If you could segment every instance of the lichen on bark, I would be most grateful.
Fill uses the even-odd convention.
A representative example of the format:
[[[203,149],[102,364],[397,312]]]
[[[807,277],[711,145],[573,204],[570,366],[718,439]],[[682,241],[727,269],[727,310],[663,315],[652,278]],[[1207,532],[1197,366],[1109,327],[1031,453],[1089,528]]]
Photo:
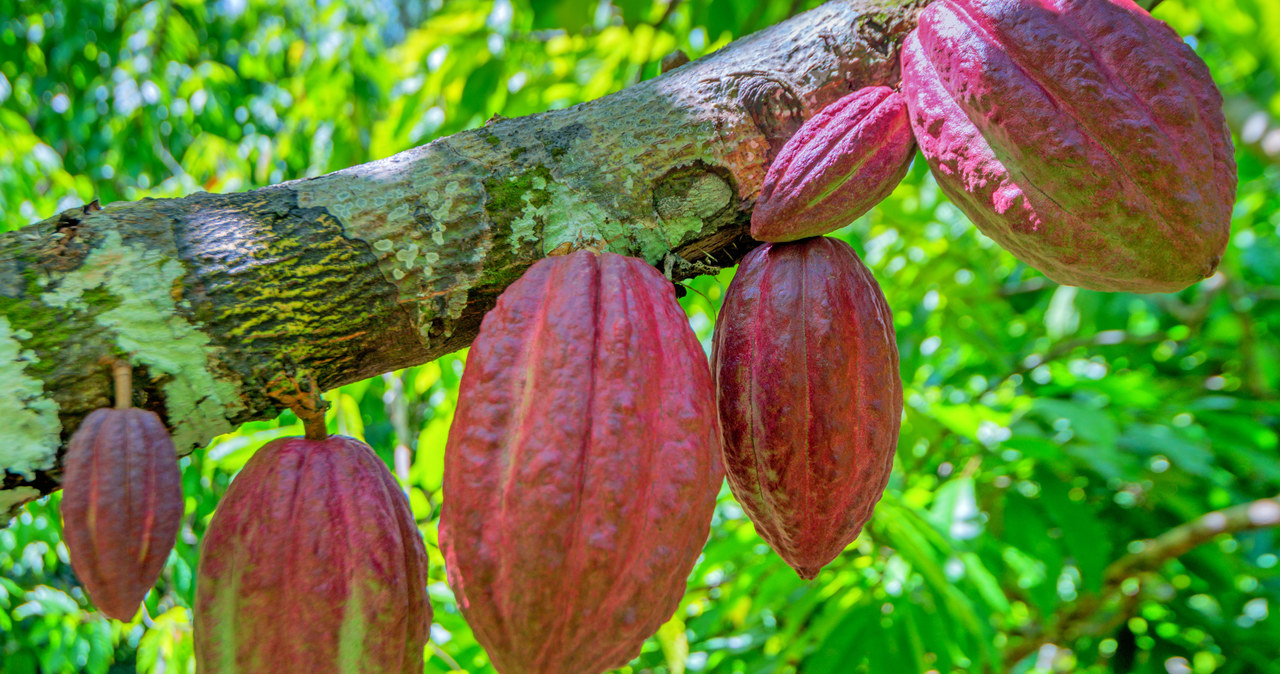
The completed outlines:
[[[102,242],[76,270],[65,275],[54,290],[42,295],[41,301],[48,307],[67,308],[82,306],[85,291],[102,288],[117,300],[114,306],[97,314],[94,322],[112,336],[118,355],[146,368],[153,379],[165,378],[162,389],[175,446],[186,449],[207,442],[211,437],[232,430],[228,420],[242,408],[238,388],[234,383],[215,377],[210,370],[210,339],[176,313],[173,286],[186,272],[177,260],[136,243],[125,244],[117,231],[107,231]]]
[[[0,316],[0,381],[4,382],[6,395],[0,396],[0,417],[6,421],[6,441],[0,444],[0,465],[7,470],[30,478],[36,470],[51,468],[59,443],[61,424],[58,415],[59,405],[45,394],[41,380],[28,375],[25,369],[37,359],[33,351],[23,348],[20,340],[31,339],[31,333],[21,330],[14,331],[6,316]],[[3,501],[0,501],[0,516],[4,515]]]
[[[272,416],[282,407],[271,386],[282,375],[312,377],[323,390],[424,361],[467,346],[500,292],[539,258],[591,245],[674,268],[673,281],[731,263],[753,247],[746,233],[749,214],[772,155],[809,114],[856,88],[898,80],[896,46],[911,27],[923,0],[836,0],[654,78],[592,102],[518,119],[502,119],[363,166],[239,194],[194,194],[189,197],[74,209],[0,237],[0,310],[7,322],[0,373],[24,386],[0,391],[0,409],[25,414],[33,434],[0,458],[0,492],[47,493],[58,486],[57,452],[86,413],[110,402],[109,359],[125,358],[135,366],[134,404],[162,413],[182,453],[245,421]]]

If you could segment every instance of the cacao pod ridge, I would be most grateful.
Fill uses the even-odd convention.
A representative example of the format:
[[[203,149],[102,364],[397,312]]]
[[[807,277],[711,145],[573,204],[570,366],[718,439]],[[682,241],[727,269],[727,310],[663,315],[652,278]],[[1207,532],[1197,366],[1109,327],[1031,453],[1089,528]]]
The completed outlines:
[[[915,154],[915,142],[910,125],[905,100],[901,94],[886,86],[873,86],[857,90],[825,108],[804,123],[771,163],[752,214],[751,235],[758,240],[774,242],[789,241],[828,233],[848,224],[865,213],[889,195],[905,175]]]
[[[819,236],[801,241],[760,245],[743,259],[727,292],[715,328],[712,363],[724,436],[723,456],[730,487],[761,536],[802,578],[811,579],[857,537],[882,496],[890,474],[901,422],[902,393],[892,315],[874,278],[846,242]]]
[[[507,674],[592,674],[625,665],[677,608],[689,573],[705,542],[722,474],[717,456],[719,436],[707,359],[674,296],[671,282],[639,259],[585,250],[539,261],[503,293],[471,346],[446,451],[440,539],[448,576],[464,615],[498,671]]]
[[[1177,33],[1129,0],[1055,0],[1051,2],[979,0],[940,0],[927,6],[902,49],[903,89],[917,141],[941,189],[988,236],[1023,261],[1060,283],[1100,290],[1142,292],[1175,292],[1213,273],[1226,247],[1237,181],[1232,142],[1222,111],[1222,99],[1205,65]]]
[[[61,511],[64,522],[63,538],[67,546],[72,567],[94,604],[105,614],[120,621],[130,621],[162,571],[180,528],[184,511],[181,477],[174,445],[160,418],[153,412],[141,409],[96,409],[85,418],[69,442],[65,458]]]
[[[195,614],[195,649],[199,670],[206,674],[276,672],[343,673],[421,673],[432,614],[427,595],[427,554],[405,495],[380,458],[367,445],[352,438],[333,436],[321,441],[295,437],[272,440],[257,451],[233,481],[216,510],[203,541],[198,572]]]

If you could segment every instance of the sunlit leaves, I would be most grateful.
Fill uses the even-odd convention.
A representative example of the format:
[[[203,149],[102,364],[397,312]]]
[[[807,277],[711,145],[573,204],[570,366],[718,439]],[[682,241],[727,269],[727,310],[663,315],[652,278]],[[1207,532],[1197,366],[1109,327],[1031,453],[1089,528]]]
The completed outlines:
[[[890,199],[839,233],[867,260],[894,311],[907,406],[894,476],[868,531],[813,582],[801,581],[764,543],[724,489],[711,535],[676,617],[643,651],[634,670],[658,672],[911,672],[1006,671],[1001,650],[1098,587],[1105,566],[1140,541],[1211,510],[1280,492],[1280,232],[1280,168],[1242,151],[1240,192],[1222,276],[1171,296],[1114,295],[1057,287],[980,235],[941,194],[919,161]],[[112,0],[0,0],[0,218],[9,230],[85,201],[232,191],[327,172],[392,154],[503,115],[513,117],[581,103],[656,75],[661,56],[678,47],[693,57],[815,4],[724,0],[648,1],[449,0],[445,2],[231,2]],[[248,424],[183,460],[188,516],[169,565],[147,603],[150,623],[113,624],[91,612],[60,546],[56,496],[27,508],[0,536],[0,668],[7,672],[105,672],[110,665],[147,672],[190,671],[189,610],[199,537],[235,473],[260,445],[302,428],[289,412],[274,420]],[[1267,671],[1279,657],[1280,545],[1273,530],[1213,542],[1158,570],[1136,601],[1136,616],[1110,634],[1059,645],[1065,666],[1087,671]],[[443,456],[464,359],[457,355],[330,392],[329,430],[365,437],[401,478],[433,559],[431,595],[437,610],[427,672],[492,671],[453,603],[436,540]],[[1156,12],[1193,40],[1227,95],[1245,95],[1279,117],[1280,10],[1266,0],[1165,0]],[[690,280],[682,303],[705,347],[732,270]]]

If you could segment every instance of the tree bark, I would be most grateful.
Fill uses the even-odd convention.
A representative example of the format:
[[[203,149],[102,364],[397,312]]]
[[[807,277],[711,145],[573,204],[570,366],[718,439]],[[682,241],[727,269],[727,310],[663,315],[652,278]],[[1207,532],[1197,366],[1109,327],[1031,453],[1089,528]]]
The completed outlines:
[[[60,452],[84,414],[111,403],[111,361],[122,358],[133,366],[134,405],[157,411],[166,421],[182,454],[243,423],[277,414],[289,382],[311,379],[323,390],[435,358],[468,345],[498,294],[538,258],[592,245],[644,258],[678,280],[734,263],[754,245],[746,235],[750,212],[770,160],[804,119],[823,106],[860,87],[898,82],[898,47],[927,0],[836,0],[612,95],[570,108],[517,119],[493,118],[483,126],[369,164],[239,194],[207,194],[73,209],[0,238],[0,410],[10,429],[0,451],[0,518],[60,485]]]

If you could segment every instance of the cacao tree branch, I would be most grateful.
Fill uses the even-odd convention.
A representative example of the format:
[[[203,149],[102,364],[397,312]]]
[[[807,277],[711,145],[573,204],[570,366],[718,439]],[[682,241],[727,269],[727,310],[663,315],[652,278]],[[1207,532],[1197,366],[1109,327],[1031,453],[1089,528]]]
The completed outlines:
[[[1229,282],[1227,289],[1230,307],[1240,324],[1239,354],[1242,366],[1241,371],[1245,390],[1256,400],[1263,400],[1274,397],[1267,385],[1264,370],[1259,367],[1257,329],[1253,313],[1247,308],[1255,299],[1247,296],[1248,287],[1238,282]]]
[[[1099,637],[1108,634],[1131,615],[1136,607],[1144,578],[1158,571],[1161,566],[1222,535],[1230,535],[1252,530],[1280,526],[1280,495],[1234,506],[1206,514],[1194,520],[1175,527],[1155,538],[1129,545],[1130,553],[1110,564],[1105,571],[1103,586],[1099,592],[1083,596],[1051,621],[1042,632],[1028,634],[1025,639],[1007,650],[1005,655],[1006,671],[1046,644],[1068,647],[1076,640],[1088,637]]]
[[[73,209],[0,238],[0,413],[7,421],[6,443],[0,444],[0,523],[19,505],[59,487],[61,448],[86,413],[110,403],[110,360],[126,359],[133,367],[135,405],[161,414],[183,454],[242,423],[276,414],[281,383],[311,377],[323,390],[431,359],[467,345],[498,294],[537,258],[591,245],[642,257],[684,279],[709,265],[730,265],[753,246],[744,233],[768,163],[788,137],[814,111],[859,87],[898,81],[897,49],[927,0],[837,0],[732,43],[720,51],[599,100],[519,119],[494,118],[484,125],[384,159],[323,176],[236,194],[206,194]]]

